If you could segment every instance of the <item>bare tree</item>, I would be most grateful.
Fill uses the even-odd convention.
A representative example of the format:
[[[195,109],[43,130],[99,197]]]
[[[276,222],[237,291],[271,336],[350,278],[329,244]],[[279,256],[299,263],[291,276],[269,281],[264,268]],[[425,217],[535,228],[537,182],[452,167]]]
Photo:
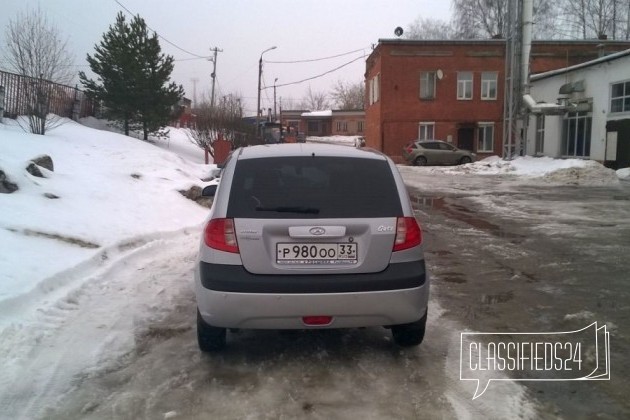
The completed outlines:
[[[613,39],[628,39],[630,27],[630,0],[564,0],[560,2],[563,12],[562,28],[566,35],[585,39],[609,37]]]
[[[48,81],[63,84],[68,84],[72,81],[74,74],[72,66],[74,61],[67,48],[67,41],[63,40],[59,31],[47,19],[40,8],[18,14],[15,20],[10,20],[6,28],[5,37],[6,46],[3,59],[5,66],[13,72],[30,78],[23,87],[28,100],[28,115],[29,119],[28,128],[30,132],[43,135],[49,129],[59,125],[60,119],[53,116],[48,116],[51,98],[54,91]]]
[[[454,17],[455,37],[468,39],[502,37],[506,35],[508,22],[508,0],[453,0],[452,4]],[[554,0],[534,0],[534,34],[537,38],[544,37],[549,37],[555,25],[556,9]]]
[[[232,142],[235,147],[242,146],[248,144],[253,137],[253,128],[245,123],[242,120],[241,96],[237,94],[231,94],[223,97],[213,108],[209,99],[204,99],[194,111],[196,115],[195,127],[187,129],[187,134],[190,140],[201,148],[207,151],[210,155],[214,157],[213,143],[220,139]]]
[[[405,32],[404,36],[408,39],[420,40],[431,39],[454,39],[456,32],[452,24],[446,21],[438,19],[418,17],[415,21],[411,23]]]
[[[505,35],[506,31],[508,4],[508,0],[453,0],[452,4],[458,36],[466,39],[483,38],[500,37]]]
[[[291,110],[295,109],[300,106],[300,102],[294,98],[292,97],[280,97],[280,108],[284,110]]]
[[[559,23],[559,19],[561,15],[561,3],[556,1],[542,0],[535,0],[534,2],[533,19],[534,17],[533,36],[536,39],[557,39],[562,38],[562,34],[558,31]]]
[[[325,110],[331,108],[327,98],[326,93],[322,92],[313,92],[309,85],[307,92],[303,98],[300,107],[312,111]]]
[[[365,85],[363,82],[351,83],[345,83],[339,80],[331,92],[331,96],[335,102],[336,108],[343,110],[360,110],[364,109],[365,95]]]

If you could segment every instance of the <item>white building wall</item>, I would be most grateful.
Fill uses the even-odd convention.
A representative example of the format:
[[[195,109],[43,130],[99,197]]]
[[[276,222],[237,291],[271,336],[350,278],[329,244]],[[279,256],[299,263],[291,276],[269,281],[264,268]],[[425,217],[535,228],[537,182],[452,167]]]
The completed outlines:
[[[593,103],[592,114],[592,124],[590,158],[601,161],[605,160],[606,140],[606,124],[608,120],[630,118],[630,112],[610,114],[610,105],[611,85],[618,82],[630,80],[630,54],[626,56],[581,69],[531,82],[531,96],[538,102],[557,103],[559,97],[567,97],[558,93],[561,86],[565,84],[584,80],[585,92],[574,93],[568,97],[573,100],[592,98]],[[550,115],[546,117],[544,154],[553,157],[562,157],[561,148],[561,142],[563,116],[556,116]],[[532,156],[535,152],[536,120],[534,115],[530,115],[527,139],[527,153]]]

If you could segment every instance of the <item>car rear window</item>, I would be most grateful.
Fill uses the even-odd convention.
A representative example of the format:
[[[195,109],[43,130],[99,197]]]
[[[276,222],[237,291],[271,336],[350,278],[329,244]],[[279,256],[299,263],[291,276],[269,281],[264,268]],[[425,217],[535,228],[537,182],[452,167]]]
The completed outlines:
[[[402,216],[402,210],[394,178],[390,168],[386,161],[373,159],[313,156],[315,157],[288,157],[249,159],[237,161],[227,211],[227,218],[354,218],[395,217]]]

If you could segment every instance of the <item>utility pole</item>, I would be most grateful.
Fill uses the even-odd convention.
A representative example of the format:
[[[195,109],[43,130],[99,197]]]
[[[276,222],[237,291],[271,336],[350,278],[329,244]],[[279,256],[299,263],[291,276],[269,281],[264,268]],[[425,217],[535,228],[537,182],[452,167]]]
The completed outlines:
[[[197,83],[199,80],[199,79],[195,77],[190,79],[193,84],[193,106],[191,107],[196,108],[197,106],[197,93],[196,95],[197,90],[196,89]]]
[[[274,83],[273,90],[274,88],[274,110],[273,115],[274,123],[277,119],[276,104],[276,83],[278,80],[278,78],[275,78]]]
[[[214,108],[215,86],[216,75],[217,55],[218,52],[223,52],[223,50],[216,47],[209,49],[214,52],[214,54],[213,58],[208,59],[213,62],[213,71],[211,75],[212,79],[211,101],[211,108]]]
[[[256,121],[256,137],[259,141],[261,139],[260,122],[261,113],[260,102],[261,84],[263,55],[264,53],[277,48],[276,46],[271,46],[273,47],[268,48],[261,53],[259,60],[258,81],[257,98]]]

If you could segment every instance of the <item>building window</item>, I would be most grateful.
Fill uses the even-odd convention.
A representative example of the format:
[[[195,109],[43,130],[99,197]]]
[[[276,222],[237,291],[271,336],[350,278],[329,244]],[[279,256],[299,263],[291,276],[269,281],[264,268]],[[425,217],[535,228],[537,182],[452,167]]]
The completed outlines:
[[[497,80],[498,74],[495,72],[482,72],[481,77],[481,100],[497,100]]]
[[[478,143],[477,152],[494,152],[494,123],[480,123],[478,130]]]
[[[536,115],[536,135],[535,154],[544,154],[544,145],[545,123],[545,115]]]
[[[340,132],[347,132],[348,130],[346,121],[337,121],[336,126],[337,124],[337,131]]]
[[[357,121],[357,132],[362,133],[364,130],[364,121]]]
[[[564,156],[573,157],[590,157],[590,151],[592,118],[585,112],[575,112],[566,114],[563,124],[562,145],[562,152]]]
[[[421,140],[431,140],[435,139],[434,134],[434,123],[430,123],[423,122],[419,123],[419,134],[418,138]]]
[[[436,72],[421,72],[420,79],[420,94],[419,92],[420,99],[434,99],[436,94],[435,89],[436,91]]]
[[[380,74],[377,74],[375,77],[370,80],[369,85],[369,104],[371,105],[379,101],[379,90]]]
[[[473,84],[473,72],[458,72],[457,89],[457,100],[472,100]]]
[[[369,103],[370,107],[374,102],[374,79],[370,79],[368,85]]]
[[[611,113],[626,112],[630,112],[630,81],[625,82],[612,84],[611,93],[611,105],[610,110]]]
[[[308,124],[308,132],[310,133],[314,133],[319,134],[320,132],[320,122],[318,121],[309,121]]]

